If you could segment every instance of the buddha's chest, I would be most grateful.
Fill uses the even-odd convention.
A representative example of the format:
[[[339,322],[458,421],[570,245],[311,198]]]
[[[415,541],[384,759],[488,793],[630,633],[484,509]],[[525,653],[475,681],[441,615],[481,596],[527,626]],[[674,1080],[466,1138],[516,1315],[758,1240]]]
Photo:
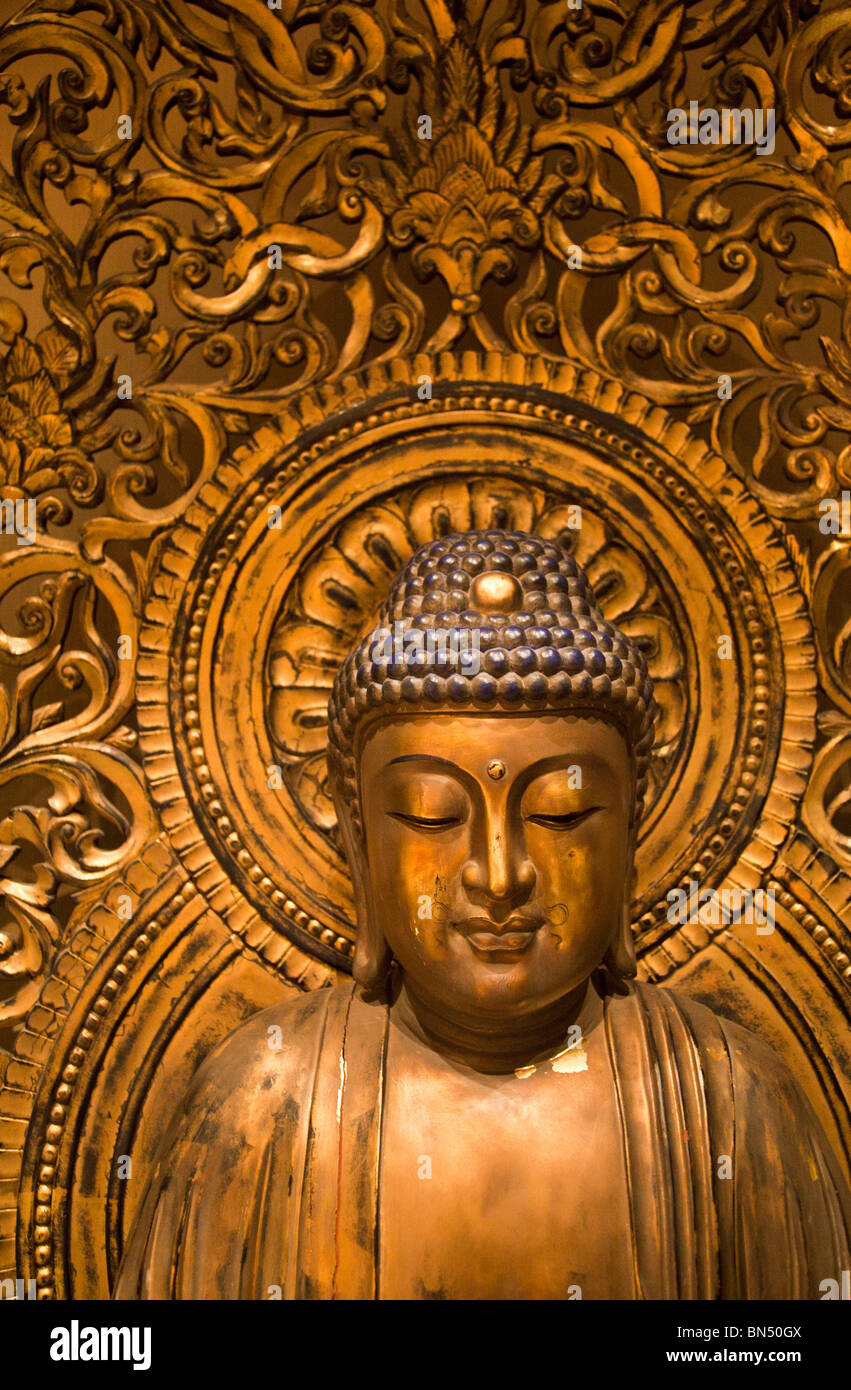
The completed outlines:
[[[628,1192],[615,1089],[608,1067],[592,1052],[587,1069],[554,1071],[549,1065],[526,1077],[477,1078],[420,1067],[416,1055],[399,1059],[388,1071],[383,1121],[379,1221],[380,1295],[385,1298],[591,1298],[634,1297]]]

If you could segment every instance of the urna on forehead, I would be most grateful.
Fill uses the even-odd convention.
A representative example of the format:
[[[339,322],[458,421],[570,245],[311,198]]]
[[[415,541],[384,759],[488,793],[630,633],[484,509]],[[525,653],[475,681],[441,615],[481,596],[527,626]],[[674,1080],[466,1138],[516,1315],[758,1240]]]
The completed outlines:
[[[446,535],[419,548],[394,581],[374,628],[359,641],[339,670],[329,702],[329,757],[333,771],[354,788],[352,757],[356,732],[364,721],[389,714],[422,711],[560,711],[604,714],[619,726],[637,760],[639,803],[643,795],[656,706],[644,655],[632,641],[604,618],[584,571],[561,543],[518,531],[480,530]],[[478,661],[459,661],[458,652],[474,649]]]

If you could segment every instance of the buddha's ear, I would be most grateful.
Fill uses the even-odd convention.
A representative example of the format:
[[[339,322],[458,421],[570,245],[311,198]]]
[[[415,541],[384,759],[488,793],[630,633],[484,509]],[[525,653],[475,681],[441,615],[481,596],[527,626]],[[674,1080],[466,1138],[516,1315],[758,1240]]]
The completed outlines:
[[[377,928],[368,902],[366,847],[358,807],[352,804],[351,796],[344,789],[329,758],[329,786],[334,804],[340,833],[353,887],[357,921],[357,937],[353,966],[353,976],[368,998],[380,997],[384,994],[392,962],[392,956],[383,935]]]
[[[637,963],[633,933],[631,929],[631,905],[636,877],[634,858],[637,825],[634,821],[630,828],[624,886],[620,912],[620,922],[614,937],[604,958],[603,963],[618,992],[625,992],[625,982],[635,977],[637,973]]]

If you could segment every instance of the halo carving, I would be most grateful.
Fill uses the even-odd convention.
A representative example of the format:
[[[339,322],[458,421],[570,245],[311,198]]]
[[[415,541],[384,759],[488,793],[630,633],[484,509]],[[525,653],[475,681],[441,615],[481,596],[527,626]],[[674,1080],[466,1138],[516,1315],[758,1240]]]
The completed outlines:
[[[647,400],[588,374],[534,360],[442,355],[438,363],[422,357],[305,395],[212,479],[162,555],[140,642],[139,701],[147,708],[142,743],[152,794],[195,886],[219,910],[223,893],[235,893],[228,920],[249,946],[287,973],[288,954],[307,952],[333,970],[348,969],[355,941],[350,889],[324,784],[324,708],[334,671],[348,645],[371,623],[393,575],[417,545],[439,533],[496,523],[563,537],[589,568],[607,614],[644,644],[663,704],[650,793],[638,851],[634,922],[640,951],[649,951],[678,929],[668,924],[666,893],[695,875],[710,885],[733,873],[757,879],[806,784],[814,735],[815,657],[796,574],[774,525],[719,457]],[[431,400],[419,400],[415,384],[425,372],[436,381]],[[568,525],[581,508],[581,528]]]

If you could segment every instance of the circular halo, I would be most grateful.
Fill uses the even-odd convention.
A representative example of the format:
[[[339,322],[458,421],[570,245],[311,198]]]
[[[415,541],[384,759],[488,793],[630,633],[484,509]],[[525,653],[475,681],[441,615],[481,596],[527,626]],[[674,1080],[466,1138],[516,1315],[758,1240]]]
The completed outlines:
[[[694,878],[719,883],[735,865],[769,863],[791,807],[804,794],[813,740],[814,652],[795,571],[770,520],[720,457],[645,399],[588,373],[522,358],[452,358],[445,354],[352,378],[296,401],[215,475],[162,555],[141,641],[138,700],[148,708],[141,741],[152,790],[175,847],[198,888],[252,949],[287,974],[287,957],[307,953],[333,970],[350,969],[355,936],[351,891],[324,779],[325,705],[336,667],[352,643],[371,626],[393,576],[417,546],[439,534],[493,525],[562,539],[585,567],[606,616],[643,645],[662,709],[637,854],[634,920],[639,952],[651,950],[678,930],[667,921],[667,893]],[[434,380],[431,399],[418,398],[423,373]]]

